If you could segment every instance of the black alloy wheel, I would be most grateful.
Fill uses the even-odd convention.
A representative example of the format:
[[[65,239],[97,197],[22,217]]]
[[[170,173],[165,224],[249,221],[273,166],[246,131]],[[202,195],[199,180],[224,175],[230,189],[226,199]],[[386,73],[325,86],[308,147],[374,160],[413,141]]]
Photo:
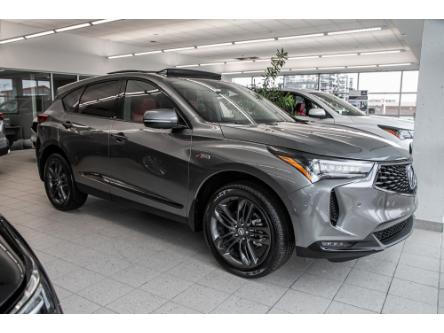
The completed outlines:
[[[78,190],[73,178],[71,169],[67,161],[62,155],[56,153],[49,156],[46,161],[44,169],[44,176],[45,188],[48,198],[55,208],[65,211],[78,208],[83,205],[87,198],[87,194],[83,193]]]
[[[227,185],[216,191],[208,202],[204,218],[204,232],[207,243],[218,261],[228,270],[233,273],[245,277],[259,277],[267,274],[281,266],[291,255],[294,249],[294,235],[285,210],[275,196],[271,194],[269,190],[255,184],[244,182],[240,182]]]

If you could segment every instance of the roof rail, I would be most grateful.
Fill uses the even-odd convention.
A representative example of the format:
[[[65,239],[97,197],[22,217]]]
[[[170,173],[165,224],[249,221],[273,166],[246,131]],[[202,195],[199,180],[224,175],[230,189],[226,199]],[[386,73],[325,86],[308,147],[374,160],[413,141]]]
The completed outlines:
[[[167,68],[157,72],[158,74],[168,76],[177,77],[198,78],[204,78],[217,80],[221,80],[221,75],[216,73],[205,71],[190,69],[189,69]]]
[[[205,71],[190,69],[167,68],[159,71],[134,70],[122,70],[106,73],[109,74],[135,73],[147,73],[163,75],[169,77],[175,77],[198,78],[204,78],[208,79],[221,80],[221,74]]]
[[[139,70],[118,70],[120,71],[115,71],[107,73],[108,74],[112,74],[129,73],[157,73],[157,71],[153,71]]]

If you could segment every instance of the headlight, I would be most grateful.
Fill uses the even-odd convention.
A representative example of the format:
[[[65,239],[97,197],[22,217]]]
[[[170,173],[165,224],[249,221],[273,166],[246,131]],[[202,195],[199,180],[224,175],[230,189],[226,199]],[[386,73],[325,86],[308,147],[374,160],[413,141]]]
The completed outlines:
[[[375,163],[364,161],[329,159],[319,158],[303,154],[293,155],[283,154],[279,152],[274,152],[278,158],[292,166],[305,176],[309,181],[313,183],[323,179],[330,178],[328,179],[339,178],[347,179],[354,178],[362,178],[368,175]]]
[[[412,130],[403,129],[390,127],[383,126],[379,125],[380,128],[389,133],[393,135],[402,140],[409,139],[413,139],[414,135],[414,131]]]

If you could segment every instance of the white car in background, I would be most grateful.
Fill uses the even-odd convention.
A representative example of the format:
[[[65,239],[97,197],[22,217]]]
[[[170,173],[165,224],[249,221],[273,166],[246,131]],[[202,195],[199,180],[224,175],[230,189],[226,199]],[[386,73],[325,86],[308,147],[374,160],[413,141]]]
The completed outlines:
[[[400,146],[410,151],[414,135],[414,121],[410,120],[393,117],[372,115],[368,116],[363,112],[345,101],[331,94],[315,90],[293,89],[286,88],[280,90],[284,93],[289,93],[293,95],[295,100],[295,108],[293,113],[295,118],[302,121],[317,121],[325,123],[332,123],[369,132],[388,139],[395,142]]]

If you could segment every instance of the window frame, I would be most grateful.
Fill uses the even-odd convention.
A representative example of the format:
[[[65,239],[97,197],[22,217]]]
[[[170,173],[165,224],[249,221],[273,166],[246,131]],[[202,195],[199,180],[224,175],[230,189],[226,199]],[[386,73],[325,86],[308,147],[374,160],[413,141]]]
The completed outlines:
[[[189,121],[180,108],[174,98],[163,89],[159,85],[153,81],[145,78],[135,77],[127,77],[122,80],[124,81],[122,86],[120,107],[123,109],[124,104],[125,100],[125,96],[128,84],[128,81],[137,81],[149,84],[158,90],[170,99],[179,118],[187,128],[192,128]],[[131,123],[140,124],[144,124],[136,121],[121,119],[123,118],[114,118],[113,120]],[[122,114],[123,116],[123,111]]]
[[[79,98],[78,106],[77,107],[75,113],[79,115],[94,117],[102,119],[117,119],[116,115],[109,117],[104,117],[96,115],[85,113],[80,113],[79,110],[80,102],[81,100],[88,88],[97,85],[114,81],[120,82],[119,92],[118,93],[115,102],[116,105],[114,106],[117,110],[121,107],[120,106],[122,99],[123,90],[122,89],[124,85],[126,79],[122,78],[108,78],[104,80],[100,80],[89,83],[83,86],[84,88],[80,97]],[[69,92],[76,90],[74,89]],[[69,93],[68,91],[68,93],[63,96],[65,96]]]

